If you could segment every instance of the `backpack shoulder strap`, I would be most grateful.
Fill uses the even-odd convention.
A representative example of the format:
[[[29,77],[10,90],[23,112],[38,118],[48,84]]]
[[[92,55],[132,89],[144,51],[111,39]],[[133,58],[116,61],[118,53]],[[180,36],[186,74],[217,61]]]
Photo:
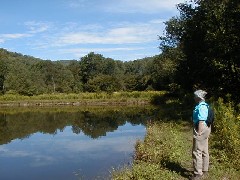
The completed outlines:
[[[202,105],[200,106],[204,105],[207,106],[208,110],[210,106],[205,102],[204,102],[200,104]]]

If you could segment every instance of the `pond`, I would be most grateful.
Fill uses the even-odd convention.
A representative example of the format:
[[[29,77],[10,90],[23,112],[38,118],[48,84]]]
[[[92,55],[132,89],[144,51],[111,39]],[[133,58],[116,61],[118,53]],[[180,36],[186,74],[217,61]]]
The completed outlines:
[[[7,180],[16,179],[33,180],[42,179],[46,180],[61,179],[65,180],[76,179],[108,179],[112,168],[118,168],[125,164],[130,164],[133,156],[135,143],[137,139],[143,139],[145,135],[145,126],[147,122],[154,114],[154,107],[144,106],[142,107],[73,107],[51,108],[47,107],[43,108],[16,108],[12,109],[8,108],[4,109],[0,108],[0,179]]]

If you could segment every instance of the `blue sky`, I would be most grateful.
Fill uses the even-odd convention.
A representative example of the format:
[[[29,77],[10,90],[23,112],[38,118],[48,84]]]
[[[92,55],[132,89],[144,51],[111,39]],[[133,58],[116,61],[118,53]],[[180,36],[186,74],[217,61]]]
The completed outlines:
[[[124,61],[133,60],[146,57],[153,56],[160,53],[158,35],[162,35],[164,31],[164,22],[174,16],[179,14],[176,8],[176,4],[186,1],[183,0],[3,0],[0,6],[0,47],[12,51],[44,59],[53,60],[60,60],[75,59],[77,60],[91,52],[99,53],[106,57]]]

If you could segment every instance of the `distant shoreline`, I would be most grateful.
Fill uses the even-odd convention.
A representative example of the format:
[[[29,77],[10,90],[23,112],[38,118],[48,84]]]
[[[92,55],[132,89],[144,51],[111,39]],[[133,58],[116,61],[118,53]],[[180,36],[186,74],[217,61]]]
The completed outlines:
[[[108,100],[110,101],[102,100],[104,101],[98,100],[93,100],[89,101],[85,100],[81,101],[67,101],[69,102],[63,101],[22,101],[0,102],[0,107],[38,107],[57,106],[55,107],[64,106],[108,106],[115,105],[113,106],[124,105],[149,105],[150,103],[150,101],[148,100],[132,99],[127,101],[125,100],[123,101],[119,100],[113,101],[115,100]]]
[[[167,92],[163,91],[145,91],[141,92],[135,91],[133,92],[115,92],[110,94],[105,92],[95,93],[91,93],[69,94],[46,94],[35,96],[27,96],[12,94],[7,94],[0,96],[0,107],[15,107],[20,106],[18,107],[39,106],[39,107],[44,106],[99,106],[122,105],[144,105],[151,104],[152,100],[156,97],[162,96]]]

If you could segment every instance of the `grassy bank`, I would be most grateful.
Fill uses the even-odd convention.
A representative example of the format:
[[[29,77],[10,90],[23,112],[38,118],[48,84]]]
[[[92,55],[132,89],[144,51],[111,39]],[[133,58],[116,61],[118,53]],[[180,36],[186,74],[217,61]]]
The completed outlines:
[[[91,93],[69,94],[46,94],[35,96],[24,96],[13,94],[9,94],[1,95],[0,98],[0,106],[50,106],[73,105],[116,105],[121,104],[119,105],[126,104],[148,104],[154,96],[160,96],[166,93],[162,91],[157,91],[139,92],[135,91],[137,92],[121,92],[107,93],[103,92],[99,93]]]
[[[178,180],[185,179],[189,179],[189,177],[192,173],[192,159],[191,155],[192,141],[192,130],[190,118],[187,116],[191,114],[191,110],[187,113],[181,113],[186,108],[179,106],[176,107],[176,103],[172,103],[166,105],[166,112],[163,114],[159,114],[159,119],[155,120],[156,122],[147,125],[147,133],[144,141],[138,141],[136,144],[136,150],[133,163],[131,166],[122,167],[118,169],[114,169],[112,175],[112,179],[117,180],[157,180],[162,179],[166,180],[174,179]],[[210,137],[210,165],[209,176],[204,179],[211,180],[235,180],[240,179],[240,164],[239,160],[240,144],[240,115],[234,109],[230,103],[225,103],[220,99],[213,104],[214,106],[216,118],[215,125]]]
[[[132,167],[124,167],[123,169],[119,170],[113,172],[113,179],[118,180],[139,180],[152,179],[156,180],[163,179],[165,180],[170,179],[183,179],[188,176],[191,167],[190,160],[190,134],[185,130],[181,129],[182,126],[174,123],[169,123],[164,122],[160,123],[156,123],[148,125],[147,134],[143,142],[139,141],[136,144],[135,160],[134,161]]]

